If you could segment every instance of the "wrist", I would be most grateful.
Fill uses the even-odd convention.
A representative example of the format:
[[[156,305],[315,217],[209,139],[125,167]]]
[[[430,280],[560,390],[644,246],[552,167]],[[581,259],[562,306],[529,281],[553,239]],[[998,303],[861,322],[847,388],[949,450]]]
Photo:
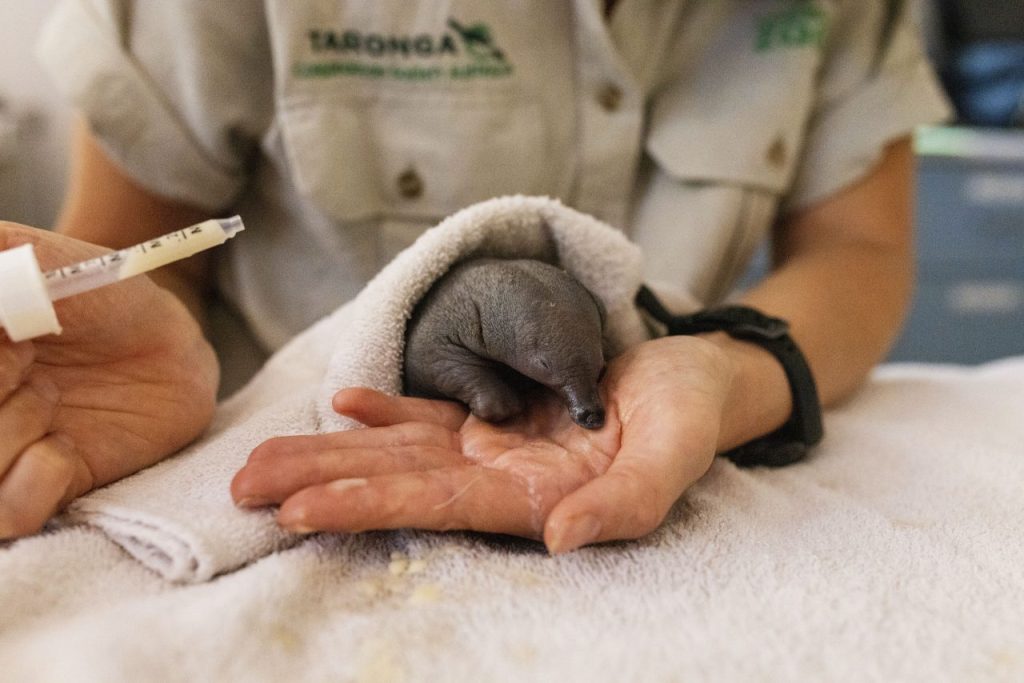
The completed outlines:
[[[729,342],[713,336],[709,343],[718,345],[736,364],[729,377],[739,378],[730,383],[725,407],[722,412],[718,445],[724,455],[740,466],[781,466],[803,459],[809,449],[820,441],[823,435],[820,404],[813,376],[804,356],[790,335],[788,323],[746,306],[726,306],[702,310],[687,315],[675,316],[669,313],[648,288],[642,286],[635,300],[654,320],[664,325],[668,335],[698,335],[722,332],[732,338]],[[779,390],[779,368],[788,385],[790,401]],[[777,360],[776,366],[751,348],[756,347]],[[765,426],[781,422],[781,426],[764,433]],[[731,449],[724,445],[738,440],[741,445]]]
[[[782,426],[792,413],[792,393],[782,364],[771,352],[752,342],[734,338],[723,332],[713,332],[696,335],[714,344],[726,355],[732,367],[732,380],[724,405],[717,447],[718,452],[724,452],[772,432]]]

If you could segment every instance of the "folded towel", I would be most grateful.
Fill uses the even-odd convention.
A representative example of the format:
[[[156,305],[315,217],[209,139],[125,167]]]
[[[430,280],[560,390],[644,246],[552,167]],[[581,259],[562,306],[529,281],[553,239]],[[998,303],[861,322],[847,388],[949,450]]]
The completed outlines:
[[[436,280],[455,262],[477,257],[546,259],[554,255],[557,263],[576,278],[606,305],[607,313],[607,334],[611,354],[647,338],[647,330],[633,302],[641,283],[642,258],[638,247],[629,242],[623,235],[600,222],[549,199],[514,197],[484,202],[460,211],[420,238],[414,245],[397,256],[354,300],[351,320],[329,366],[317,404],[322,427],[333,430],[351,426],[351,421],[331,411],[331,396],[342,387],[367,386],[389,393],[400,393],[405,326],[414,306]]]
[[[632,300],[642,281],[640,250],[615,229],[550,199],[515,196],[489,200],[456,213],[425,234],[384,268],[355,299],[305,332],[280,351],[241,393],[222,406],[208,435],[176,457],[74,502],[67,518],[96,525],[140,561],[173,582],[202,582],[294,542],[295,537],[281,532],[268,511],[246,511],[235,508],[229,496],[229,482],[255,446],[271,436],[341,430],[356,425],[331,411],[331,396],[343,387],[364,386],[391,393],[400,393],[405,324],[418,300],[454,262],[475,257],[518,258],[553,258],[600,299],[607,310],[608,348],[613,352],[647,338],[647,329]]]

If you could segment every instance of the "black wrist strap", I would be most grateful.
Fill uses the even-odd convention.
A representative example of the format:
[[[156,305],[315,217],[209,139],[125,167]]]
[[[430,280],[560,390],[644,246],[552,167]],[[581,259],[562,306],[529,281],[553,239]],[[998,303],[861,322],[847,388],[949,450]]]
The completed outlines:
[[[741,467],[762,466],[783,466],[803,459],[810,448],[822,440],[823,432],[820,402],[813,376],[802,353],[788,332],[788,324],[783,320],[768,316],[752,308],[743,306],[727,306],[699,311],[689,315],[671,315],[648,287],[641,287],[635,302],[666,327],[668,335],[690,335],[708,332],[721,331],[735,338],[757,344],[772,354],[782,365],[791,390],[793,409],[790,417],[782,427],[769,434],[723,454]]]

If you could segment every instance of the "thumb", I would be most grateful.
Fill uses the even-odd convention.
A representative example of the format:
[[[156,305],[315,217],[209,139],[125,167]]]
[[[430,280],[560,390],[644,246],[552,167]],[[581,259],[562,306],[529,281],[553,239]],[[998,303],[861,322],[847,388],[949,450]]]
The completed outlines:
[[[714,459],[718,432],[718,420],[708,419],[705,411],[693,411],[687,416],[683,410],[669,414],[635,416],[630,425],[623,425],[623,446],[607,471],[562,499],[552,510],[545,523],[544,540],[550,552],[557,555],[591,543],[613,540],[639,538],[655,530],[684,491],[706,473]]]

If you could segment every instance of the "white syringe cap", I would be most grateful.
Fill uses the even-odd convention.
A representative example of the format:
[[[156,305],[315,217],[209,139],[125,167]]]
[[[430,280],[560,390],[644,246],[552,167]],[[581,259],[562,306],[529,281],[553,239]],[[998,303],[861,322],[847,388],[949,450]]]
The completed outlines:
[[[61,330],[54,308],[49,298],[42,273],[31,245],[25,245],[0,252],[0,323],[12,341],[17,342],[48,334],[59,334]]]

